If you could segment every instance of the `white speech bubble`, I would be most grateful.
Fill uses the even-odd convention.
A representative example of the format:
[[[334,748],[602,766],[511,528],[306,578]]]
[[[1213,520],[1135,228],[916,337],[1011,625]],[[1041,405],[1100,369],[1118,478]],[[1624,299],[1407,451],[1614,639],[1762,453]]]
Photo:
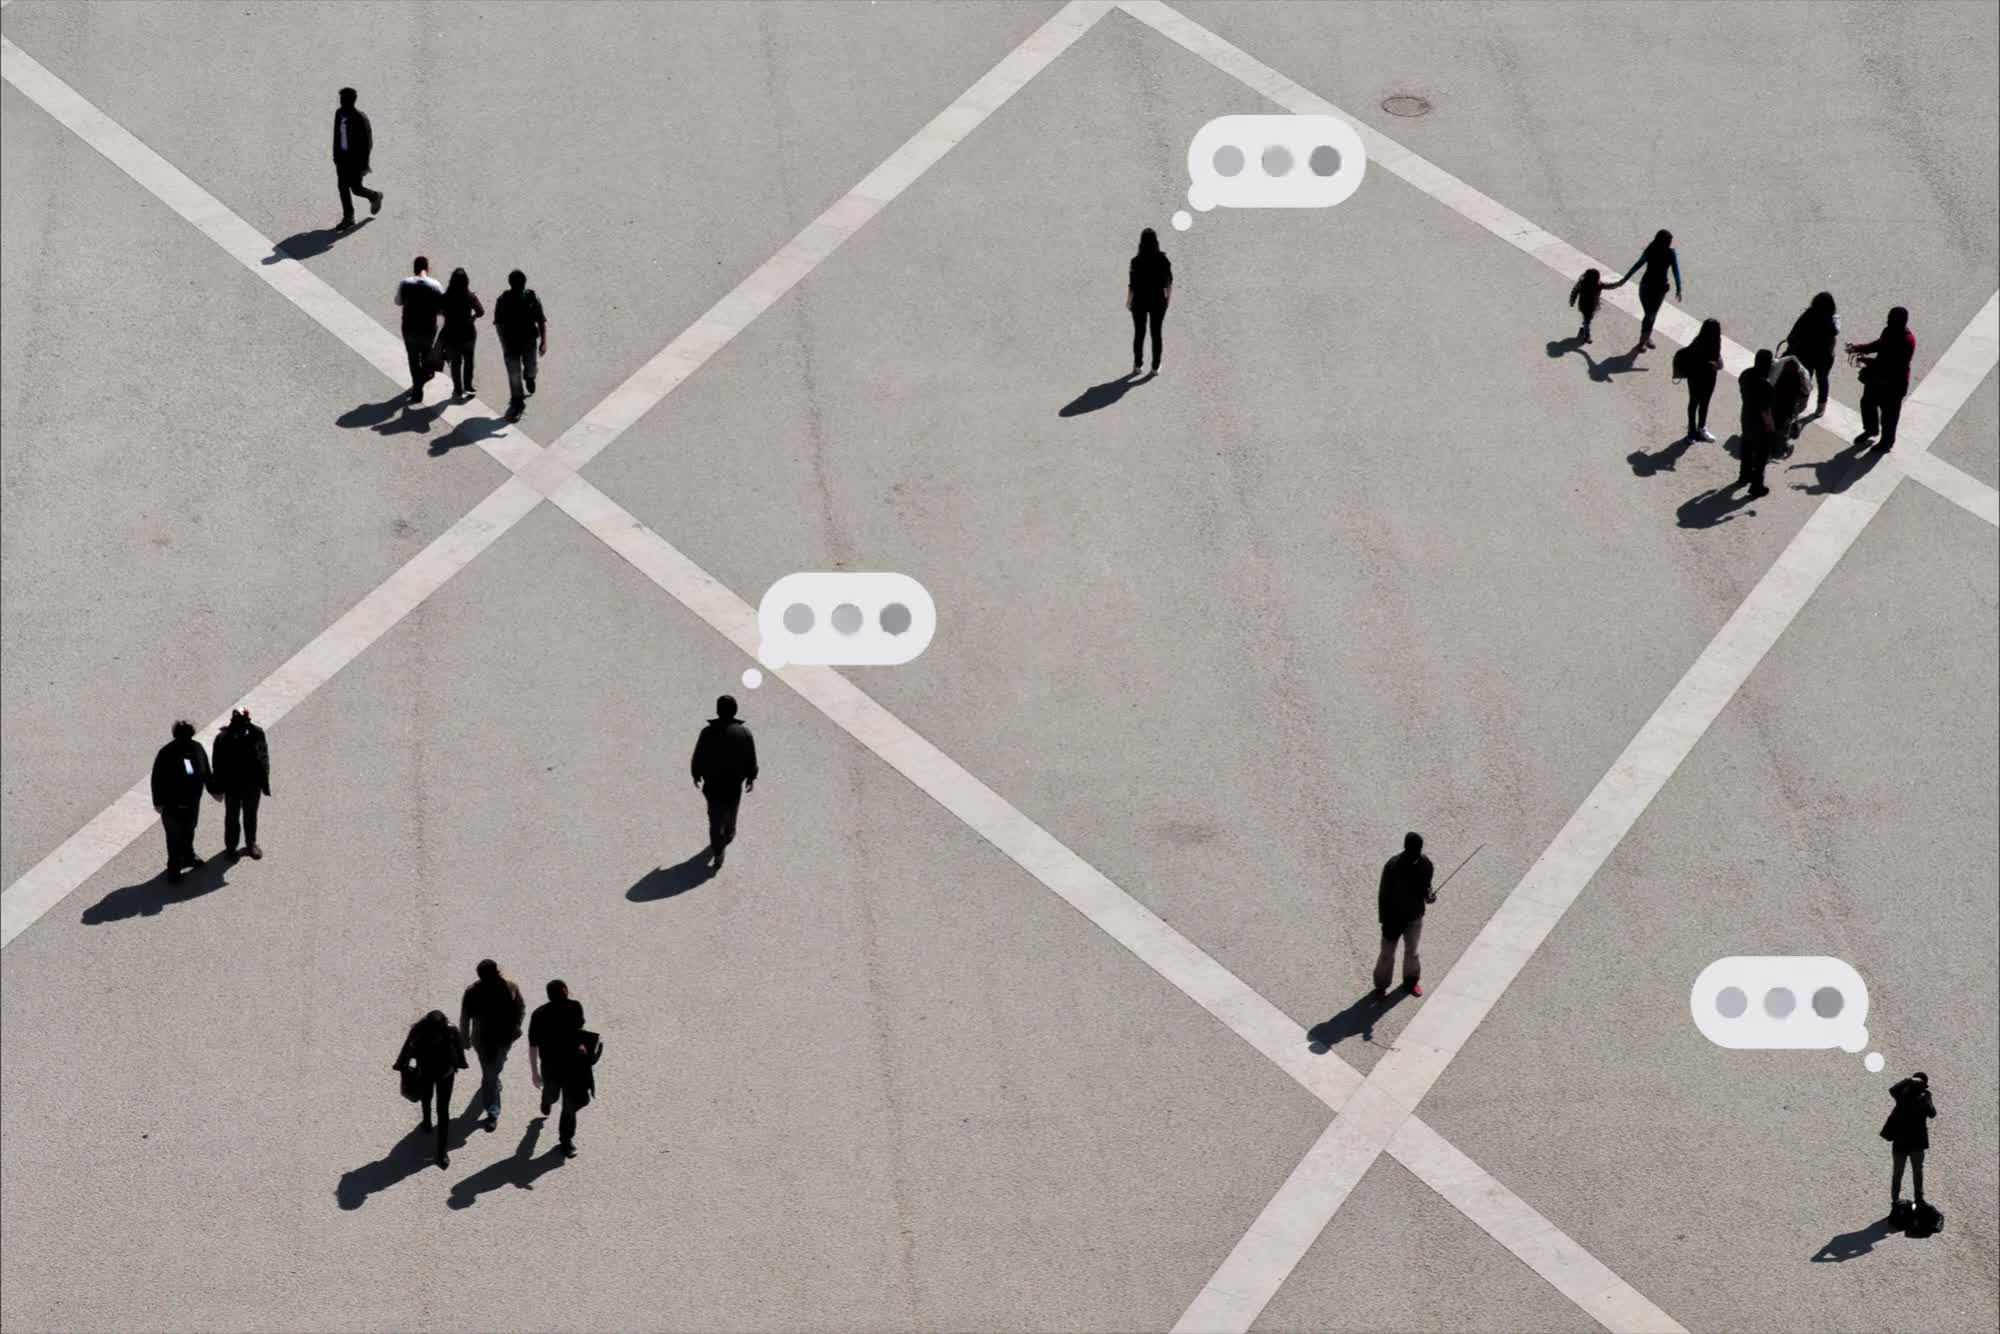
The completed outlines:
[[[1696,978],[1689,999],[1691,1017],[1703,1035],[1720,1047],[1743,1050],[1840,1050],[1858,1053],[1868,1042],[1869,993],[1860,973],[1842,959],[1820,956],[1731,956],[1710,963]]]
[[[908,663],[924,652],[936,630],[936,609],[928,592],[912,577],[895,573],[800,572],[784,576],[768,589],[759,604],[760,662],[774,672],[790,665],[825,666],[886,666]]]
[[[1189,205],[1202,212],[1215,208],[1326,208],[1343,202],[1357,190],[1366,169],[1365,152],[1358,134],[1343,121],[1327,115],[1231,115],[1211,120],[1196,133],[1188,148]]]

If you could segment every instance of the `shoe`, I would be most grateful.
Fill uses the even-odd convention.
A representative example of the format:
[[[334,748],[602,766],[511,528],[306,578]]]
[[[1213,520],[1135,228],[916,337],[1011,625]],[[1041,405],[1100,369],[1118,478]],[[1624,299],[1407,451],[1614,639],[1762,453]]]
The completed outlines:
[[[1386,999],[1386,989],[1379,987],[1371,988],[1370,999],[1377,1002],[1380,1002]]]
[[[468,397],[476,395],[476,389],[472,382],[468,380],[464,387],[465,392]]]
[[[483,1129],[489,1133],[491,1133],[497,1130],[497,1115],[490,1113],[487,1117],[483,1119],[482,1124]]]
[[[523,405],[517,403],[508,405],[505,415],[505,419],[510,422],[518,422],[523,413]]]
[[[239,860],[241,854],[236,848],[227,848],[224,854],[228,862],[233,865]]]
[[[441,1170],[449,1167],[450,1161],[448,1153],[440,1151],[436,1156],[434,1161]]]
[[[524,387],[527,395],[532,396],[536,391],[536,383],[534,378],[524,378]]]
[[[420,1123],[419,1132],[430,1132],[434,1130],[433,1122],[427,1117]]]
[[[719,869],[723,865],[725,854],[723,849],[717,849],[714,855],[712,864],[715,869]]]
[[[197,869],[201,867],[205,864],[205,860],[200,854],[193,854],[187,862],[184,869]]]
[[[1419,998],[1423,996],[1424,992],[1419,982],[1410,982],[1409,989],[1412,995]]]
[[[1865,430],[1856,436],[1853,442],[1854,444],[1863,446],[1867,445],[1873,441],[1875,433],[1872,431]]]
[[[1762,485],[1756,485],[1751,487],[1749,494],[1751,498],[1760,498],[1769,494],[1769,488]]]
[[[337,223],[333,231],[337,234],[344,233],[353,229],[356,224],[352,219],[344,219]]]
[[[371,216],[378,215],[381,210],[385,196],[383,192],[377,192],[375,193],[370,202],[370,210]]]
[[[1709,430],[1704,427],[1696,432],[1693,438],[1698,441],[1707,443],[1711,443],[1715,442],[1716,438]]]
[[[408,397],[408,401],[412,403],[421,403],[423,400],[424,392],[422,388],[412,388],[409,392]]]
[[[1656,350],[1656,343],[1649,338],[1644,341],[1644,350]]]
[[[452,399],[458,399],[464,395],[464,391],[461,385],[454,384],[451,393]]]
[[[1882,440],[1876,447],[1880,450],[1885,451],[1893,450],[1895,443],[1894,438]]]
[[[1157,362],[1152,365],[1150,373],[1151,375],[1156,376],[1160,374],[1161,368]]]
[[[261,860],[264,855],[259,844],[251,843],[246,850],[247,855],[253,859]]]
[[[565,1158],[572,1158],[576,1156],[578,1151],[576,1145],[572,1142],[564,1142],[559,1146],[562,1154]]]
[[[169,867],[165,873],[167,881],[171,884],[180,884],[183,878],[183,873],[179,868],[173,867]]]

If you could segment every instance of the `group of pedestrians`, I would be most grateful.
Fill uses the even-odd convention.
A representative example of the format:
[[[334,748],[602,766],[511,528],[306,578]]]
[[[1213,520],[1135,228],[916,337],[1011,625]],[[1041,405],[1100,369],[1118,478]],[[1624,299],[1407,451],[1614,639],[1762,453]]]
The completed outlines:
[[[401,312],[401,327],[412,385],[408,401],[422,403],[427,383],[440,370],[450,371],[453,400],[475,395],[476,322],[488,314],[463,267],[454,269],[447,285],[441,287],[429,273],[430,259],[420,255],[413,260],[412,275],[401,280],[394,299]],[[537,294],[528,287],[525,273],[517,268],[508,275],[508,287],[494,304],[493,320],[509,382],[508,420],[517,422],[525,407],[526,398],[534,393],[540,356],[547,353],[547,320]]]
[[[421,1133],[435,1131],[434,1162],[448,1168],[450,1108],[456,1072],[467,1068],[466,1053],[469,1048],[478,1058],[482,1079],[470,1109],[479,1112],[484,1130],[496,1131],[501,1110],[501,1073],[526,1021],[531,1081],[541,1094],[541,1116],[546,1117],[560,1101],[559,1148],[565,1157],[575,1157],[576,1113],[595,1098],[594,1069],[603,1052],[602,1037],[586,1028],[584,1010],[560,978],[546,983],[547,1001],[528,1016],[520,989],[490,958],[477,964],[475,980],[463,992],[458,1023],[454,1026],[442,1010],[432,1010],[411,1026],[392,1068],[400,1073],[403,1096],[422,1105]]]
[[[181,719],[173,724],[170,741],[155,754],[150,781],[152,806],[161,819],[167,850],[166,877],[177,884],[186,870],[201,866],[205,859],[194,851],[194,841],[203,795],[224,803],[224,852],[231,865],[239,859],[239,836],[249,857],[260,860],[264,854],[258,841],[258,814],[262,797],[270,795],[270,762],[264,730],[252,722],[247,709],[238,709],[215,739],[213,761],[201,745],[190,722]]]

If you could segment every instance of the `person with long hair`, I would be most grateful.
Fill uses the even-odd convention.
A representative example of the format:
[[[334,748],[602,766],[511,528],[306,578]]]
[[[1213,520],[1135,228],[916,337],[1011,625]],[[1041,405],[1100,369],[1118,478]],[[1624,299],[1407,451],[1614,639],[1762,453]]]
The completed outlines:
[[[1671,231],[1661,229],[1615,286],[1621,286],[1643,267],[1645,271],[1640,278],[1639,293],[1643,311],[1643,316],[1639,340],[1635,350],[1654,348],[1652,333],[1656,317],[1667,292],[1670,278],[1677,302],[1682,300],[1682,282]]]
[[[1815,377],[1817,384],[1817,402],[1816,417],[1824,415],[1830,392],[1830,377],[1838,347],[1840,325],[1834,298],[1830,292],[1823,291],[1815,295],[1809,306],[1795,321],[1779,350],[1796,357]]]
[[[1128,290],[1126,306],[1133,320],[1133,376],[1141,372],[1143,340],[1149,327],[1151,337],[1153,374],[1158,374],[1162,356],[1162,325],[1169,304],[1173,282],[1172,263],[1160,247],[1156,231],[1149,227],[1142,231],[1137,252],[1128,266]]]
[[[1891,309],[1879,338],[1867,344],[1847,344],[1848,355],[1862,360],[1861,378],[1864,389],[1860,406],[1864,430],[1855,443],[1866,444],[1876,435],[1879,420],[1882,438],[1876,447],[1885,451],[1893,449],[1903,400],[1907,392],[1915,348],[1914,334],[1908,328],[1908,310],[1900,306]]]
[[[435,1106],[435,1163],[441,1168],[448,1167],[449,1110],[456,1071],[467,1068],[461,1035],[441,1010],[432,1010],[416,1022],[409,1031],[393,1067],[412,1072],[411,1082],[418,1091],[424,1115],[419,1130],[429,1132],[433,1125],[433,1102]]]
[[[1702,325],[1694,340],[1673,357],[1676,378],[1685,379],[1688,389],[1687,422],[1686,439],[1713,442],[1715,438],[1705,427],[1708,409],[1723,363],[1721,347],[1722,328],[1718,320],[1709,317]]]
[[[454,398],[473,395],[474,350],[477,334],[474,322],[486,313],[478,296],[471,290],[467,271],[461,267],[452,272],[441,302],[443,321],[438,340],[439,358],[451,372]]]

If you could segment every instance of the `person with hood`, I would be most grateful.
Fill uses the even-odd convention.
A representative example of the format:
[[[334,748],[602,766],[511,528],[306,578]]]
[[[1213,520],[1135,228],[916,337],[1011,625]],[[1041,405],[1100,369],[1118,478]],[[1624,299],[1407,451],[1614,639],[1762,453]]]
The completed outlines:
[[[392,1067],[405,1072],[406,1096],[414,1089],[424,1111],[420,1131],[432,1130],[432,1110],[435,1103],[436,1125],[435,1163],[441,1168],[448,1167],[449,1110],[456,1071],[467,1068],[461,1035],[441,1010],[432,1010],[412,1026]]]
[[[1886,323],[1877,340],[1862,344],[1847,344],[1849,356],[1865,359],[1860,374],[1864,389],[1860,406],[1864,430],[1855,443],[1866,444],[1876,435],[1878,419],[1882,436],[1877,448],[1886,451],[1894,448],[1901,408],[1908,389],[1915,348],[1914,334],[1908,328],[1908,309],[1898,306],[1889,311]]]
[[[1416,832],[1406,833],[1403,852],[1390,859],[1383,868],[1378,889],[1378,918],[1381,928],[1381,946],[1373,975],[1374,993],[1378,1000],[1388,991],[1398,940],[1403,944],[1403,982],[1412,994],[1421,998],[1419,945],[1426,905],[1436,901],[1432,886],[1434,867],[1422,851],[1424,838]]]
[[[1160,247],[1156,231],[1151,227],[1142,230],[1137,252],[1128,265],[1128,292],[1126,306],[1133,320],[1133,376],[1141,372],[1143,340],[1150,327],[1153,373],[1158,374],[1162,357],[1162,326],[1170,300],[1173,283],[1172,264]]]
[[[343,217],[335,230],[343,233],[354,228],[353,195],[359,195],[369,201],[371,216],[379,214],[384,200],[383,192],[367,189],[362,180],[371,171],[372,127],[368,117],[357,109],[357,91],[351,87],[338,90],[339,106],[334,119],[332,150]]]
[[[1832,293],[1823,291],[1815,295],[1807,309],[1799,315],[1779,349],[1797,358],[1815,378],[1817,383],[1817,406],[1815,418],[1824,415],[1830,392],[1830,375],[1838,348],[1839,319]]]
[[[213,743],[212,792],[223,800],[225,855],[231,864],[238,860],[239,820],[245,852],[255,860],[264,856],[258,841],[258,813],[262,797],[270,795],[270,763],[264,730],[253,723],[247,709],[232,710],[230,721]]]
[[[1924,1161],[1928,1146],[1928,1121],[1937,1115],[1929,1087],[1928,1074],[1919,1071],[1892,1086],[1889,1091],[1895,1103],[1879,1134],[1892,1145],[1892,1217],[1903,1209],[1900,1189],[1906,1161],[1911,1167],[1915,1206],[1924,1207]]]
[[[723,865],[725,849],[735,836],[738,809],[743,793],[754,789],[758,768],[754,739],[748,727],[737,716],[737,702],[726,694],[716,700],[716,717],[708,721],[699,736],[691,758],[691,775],[695,786],[703,792],[707,803],[710,841],[708,851],[715,869]]]
[[[1670,276],[1677,301],[1683,300],[1681,277],[1671,232],[1661,229],[1656,235],[1625,275],[1613,286],[1621,286],[1643,267],[1645,271],[1640,279],[1639,292],[1643,313],[1639,341],[1634,350],[1654,348],[1652,333],[1657,314],[1664,302]]]
[[[200,866],[204,860],[194,852],[193,843],[199,816],[201,798],[210,790],[211,772],[208,756],[196,737],[194,725],[183,719],[172,724],[171,740],[156,753],[150,780],[152,806],[162,821],[167,850],[166,876],[170,883],[179,883],[183,869]]]
[[[1741,398],[1740,434],[1740,467],[1736,485],[1747,485],[1752,499],[1769,493],[1764,481],[1765,471],[1772,451],[1775,428],[1772,416],[1773,390],[1772,382],[1773,356],[1771,349],[1758,349],[1753,365],[1738,375]]]
[[[484,1110],[484,1128],[489,1132],[496,1130],[501,1104],[500,1074],[513,1043],[521,1037],[526,1010],[524,1000],[518,986],[501,972],[494,960],[481,960],[476,967],[476,979],[463,993],[459,1025],[463,1042],[475,1051],[482,1072],[477,1106]]]

